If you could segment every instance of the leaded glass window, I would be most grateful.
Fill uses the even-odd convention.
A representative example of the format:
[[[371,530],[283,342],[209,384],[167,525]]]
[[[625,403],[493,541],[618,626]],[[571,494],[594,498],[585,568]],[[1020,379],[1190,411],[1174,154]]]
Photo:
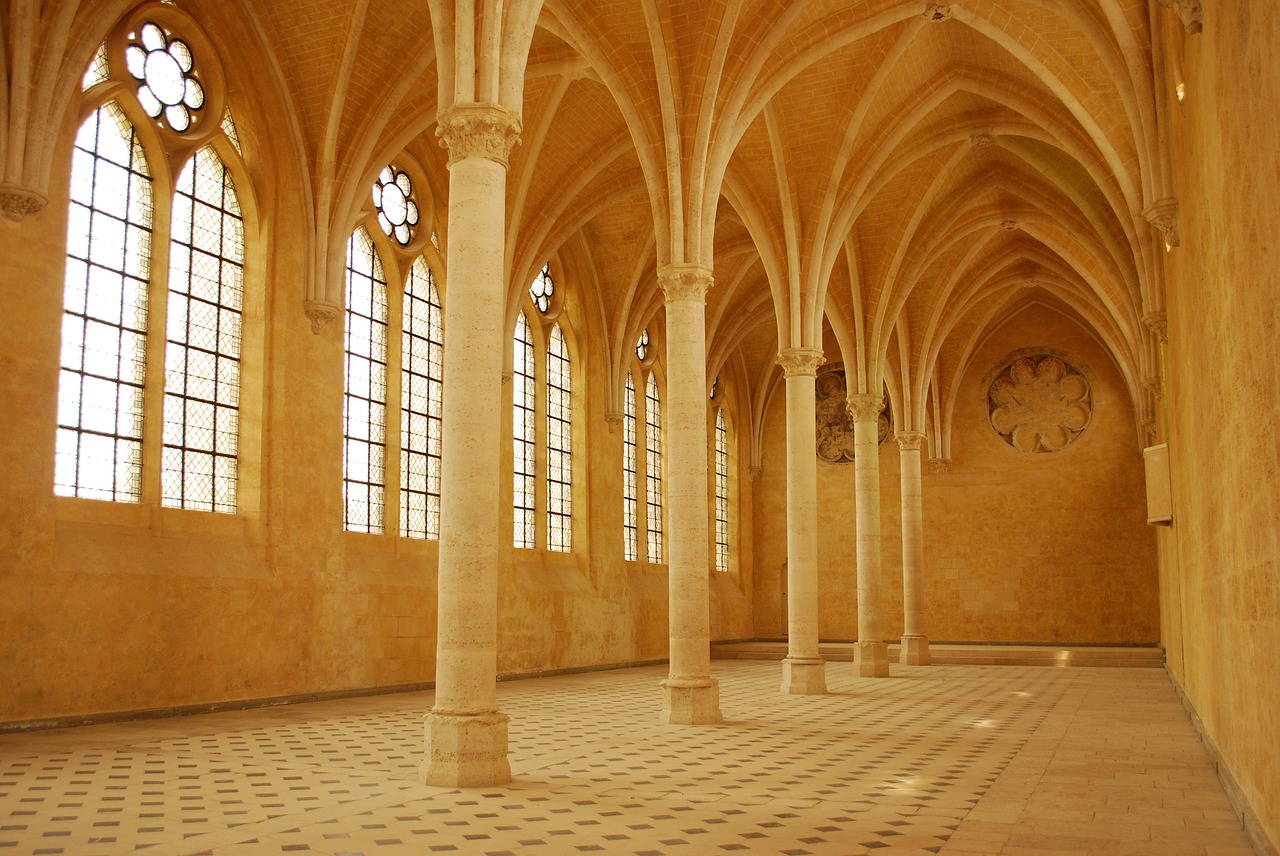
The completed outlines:
[[[624,394],[623,433],[624,517],[624,559],[635,562],[638,558],[638,524],[637,457],[636,391],[631,373],[627,373]]]
[[[347,530],[377,534],[383,531],[387,344],[387,287],[381,260],[367,230],[361,226],[348,241],[346,272],[344,438],[344,525]]]
[[[570,360],[563,332],[557,323],[553,329],[548,342],[546,386],[547,398],[547,499],[548,547],[551,551],[567,552],[572,549],[572,524],[571,391]]]
[[[152,185],[146,159],[131,123],[113,101],[93,112],[80,127],[73,151],[67,238],[67,251],[54,490],[61,495],[139,502],[141,495],[143,399],[152,227]]]
[[[194,59],[189,46],[153,22],[147,22],[140,28],[137,41],[126,48],[125,59],[128,72],[138,83],[137,98],[147,115],[158,120],[162,119],[169,128],[178,133],[186,132],[193,124],[193,112],[204,108],[205,92],[194,72]]]
[[[717,571],[725,572],[729,571],[729,547],[728,516],[729,508],[728,485],[729,458],[728,449],[728,440],[723,408],[719,408],[716,415],[715,428],[714,460],[715,488],[714,502],[715,510],[715,567]]]
[[[412,198],[413,190],[411,178],[407,173],[392,166],[387,166],[380,173],[372,188],[372,198],[377,211],[377,220],[385,235],[392,238],[401,246],[407,246],[412,238],[413,228],[419,223],[420,213],[416,201]]]
[[[90,65],[82,79],[82,89],[87,90],[97,84],[107,81],[110,77],[106,42],[103,42],[99,47]]]
[[[533,341],[526,316],[521,312],[517,322],[513,346],[513,449],[514,469],[513,492],[513,543],[516,548],[533,548],[536,542],[535,431],[535,365]]]
[[[664,559],[663,516],[663,498],[662,487],[663,473],[660,402],[656,375],[651,372],[646,383],[646,489],[647,511],[647,558],[650,563],[662,563]]]
[[[401,483],[401,534],[407,537],[439,539],[443,354],[442,308],[431,271],[420,256],[411,267],[405,289],[402,330]]]
[[[244,244],[244,230],[238,199],[229,172],[211,146],[200,149],[178,178],[173,204],[168,301],[162,475],[162,502],[167,506],[232,513],[236,512]]]
[[[540,313],[546,314],[550,309],[555,290],[555,283],[551,276],[548,265],[545,265],[531,285],[529,290],[530,296]]]

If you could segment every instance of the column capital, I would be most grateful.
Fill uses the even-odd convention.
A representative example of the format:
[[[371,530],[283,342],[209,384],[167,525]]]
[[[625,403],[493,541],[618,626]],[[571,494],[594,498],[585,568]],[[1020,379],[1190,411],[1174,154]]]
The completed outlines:
[[[498,104],[469,102],[455,104],[439,114],[437,132],[442,147],[449,151],[449,165],[467,158],[486,158],[507,167],[510,153],[521,142],[522,122],[519,115]]]
[[[934,474],[944,474],[949,472],[952,462],[950,458],[933,458],[928,461],[930,471]]]
[[[1167,313],[1163,311],[1158,311],[1149,313],[1143,316],[1141,320],[1157,337],[1161,344],[1167,345],[1169,341],[1168,336],[1168,330]]]
[[[1178,211],[1178,204],[1175,199],[1169,198],[1154,203],[1142,211],[1143,215],[1154,228],[1164,235],[1166,244],[1171,247],[1180,246],[1180,238],[1177,219]]]
[[[1201,0],[1156,0],[1163,7],[1176,11],[1182,19],[1187,34],[1197,34],[1202,32],[1202,21],[1203,13]]]
[[[821,349],[815,348],[789,348],[778,351],[777,363],[781,366],[786,377],[797,376],[816,376],[817,368],[825,362],[825,357]]]
[[[901,451],[919,451],[926,436],[924,432],[912,431],[905,431],[894,434]]]
[[[313,299],[304,302],[304,313],[309,320],[312,333],[317,335],[331,322],[337,318],[340,312],[340,307],[327,301]]]
[[[46,196],[31,189],[9,184],[0,184],[0,212],[6,218],[15,222],[21,222],[28,216],[38,213],[48,201]]]
[[[765,470],[764,465],[752,465],[749,469],[749,476],[751,482],[759,482],[763,477]]]
[[[616,429],[622,422],[624,418],[623,412],[619,411],[606,411],[604,417],[609,429],[610,433],[615,433]]]
[[[847,406],[848,412],[855,422],[875,421],[884,408],[884,400],[882,395],[876,394],[857,394],[847,396]]]
[[[707,291],[714,285],[712,270],[699,264],[669,264],[659,267],[657,278],[667,304],[680,301],[691,301],[704,302]]]

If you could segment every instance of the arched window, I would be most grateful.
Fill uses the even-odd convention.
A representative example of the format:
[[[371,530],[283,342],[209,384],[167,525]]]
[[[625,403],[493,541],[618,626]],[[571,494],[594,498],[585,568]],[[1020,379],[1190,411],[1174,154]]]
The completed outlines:
[[[170,506],[235,513],[237,498],[237,468],[243,283],[244,231],[238,198],[225,165],[210,145],[198,151],[178,178],[173,206],[167,315],[162,502]]]
[[[387,286],[381,260],[367,230],[361,226],[348,241],[346,271],[344,436],[344,525],[347,530],[378,534],[383,531],[387,339]]]
[[[534,548],[536,540],[535,389],[535,365],[533,340],[525,313],[521,312],[517,322],[513,345],[513,453],[514,457],[513,504],[514,517],[513,530],[513,543],[516,548]]]
[[[728,440],[723,407],[717,409],[714,433],[715,437],[714,452],[715,566],[717,571],[725,572],[729,571],[729,500],[728,481],[729,463]]]
[[[546,367],[547,475],[547,500],[548,550],[568,553],[572,548],[572,529],[571,386],[569,354],[561,327],[556,323],[548,340]]]
[[[661,433],[661,417],[660,402],[656,375],[651,371],[646,384],[646,489],[647,511],[647,558],[650,563],[658,564],[664,562],[663,513],[663,498],[662,487],[663,471]]]
[[[420,256],[411,266],[405,289],[402,326],[401,437],[401,534],[407,537],[439,539],[443,354],[442,308],[431,271]]]
[[[637,443],[637,430],[636,391],[631,372],[627,373],[624,394],[623,428],[624,522],[624,559],[630,561],[638,561],[638,526]]]
[[[119,501],[140,501],[142,489],[142,428],[152,221],[152,184],[146,158],[132,124],[114,101],[93,112],[80,127],[74,147],[70,196],[54,489],[58,494]]]

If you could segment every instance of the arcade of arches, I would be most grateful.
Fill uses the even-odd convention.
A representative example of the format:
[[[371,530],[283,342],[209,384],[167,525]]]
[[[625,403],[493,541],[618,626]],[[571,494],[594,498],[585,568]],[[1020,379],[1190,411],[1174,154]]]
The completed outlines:
[[[4,77],[0,82],[0,398],[6,405],[0,433],[0,726],[21,728],[138,711],[435,684],[423,765],[426,782],[470,786],[506,780],[508,724],[494,699],[497,677],[670,660],[660,693],[664,722],[707,725],[721,718],[711,641],[786,638],[780,690],[823,694],[831,669],[887,677],[891,662],[929,664],[931,641],[1155,645],[1240,797],[1271,840],[1280,840],[1280,684],[1270,677],[1280,656],[1278,307],[1280,22],[1257,0],[615,0],[427,0],[13,1],[0,6]],[[819,641],[856,641],[856,666],[822,662]]]

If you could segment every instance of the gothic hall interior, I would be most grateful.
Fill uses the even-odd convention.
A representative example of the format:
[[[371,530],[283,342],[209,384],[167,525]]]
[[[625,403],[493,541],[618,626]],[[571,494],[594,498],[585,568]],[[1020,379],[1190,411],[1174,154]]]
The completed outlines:
[[[1131,694],[1141,685],[1176,701],[1253,847],[1271,853],[1280,841],[1280,373],[1275,356],[1280,326],[1280,15],[1257,0],[10,0],[0,5],[0,730],[54,741],[70,725],[397,693],[390,719],[412,719],[403,786],[471,794],[519,781],[538,752],[540,705],[505,680],[559,674],[567,695],[632,666],[654,680],[581,713],[622,736],[638,709],[657,740],[738,741],[747,709],[782,718],[844,700],[848,729],[873,728],[876,694],[904,722],[920,720],[933,698],[974,699],[1006,678],[953,665],[963,649],[1078,662],[1105,651],[1148,651],[1163,670],[1133,681],[1026,677],[1079,715],[1028,706],[1018,740],[1110,731],[1093,686],[1126,695],[1113,724],[1136,749],[1163,743],[1164,721]],[[774,662],[747,667],[721,657],[750,650]],[[577,739],[568,714],[545,723]]]

